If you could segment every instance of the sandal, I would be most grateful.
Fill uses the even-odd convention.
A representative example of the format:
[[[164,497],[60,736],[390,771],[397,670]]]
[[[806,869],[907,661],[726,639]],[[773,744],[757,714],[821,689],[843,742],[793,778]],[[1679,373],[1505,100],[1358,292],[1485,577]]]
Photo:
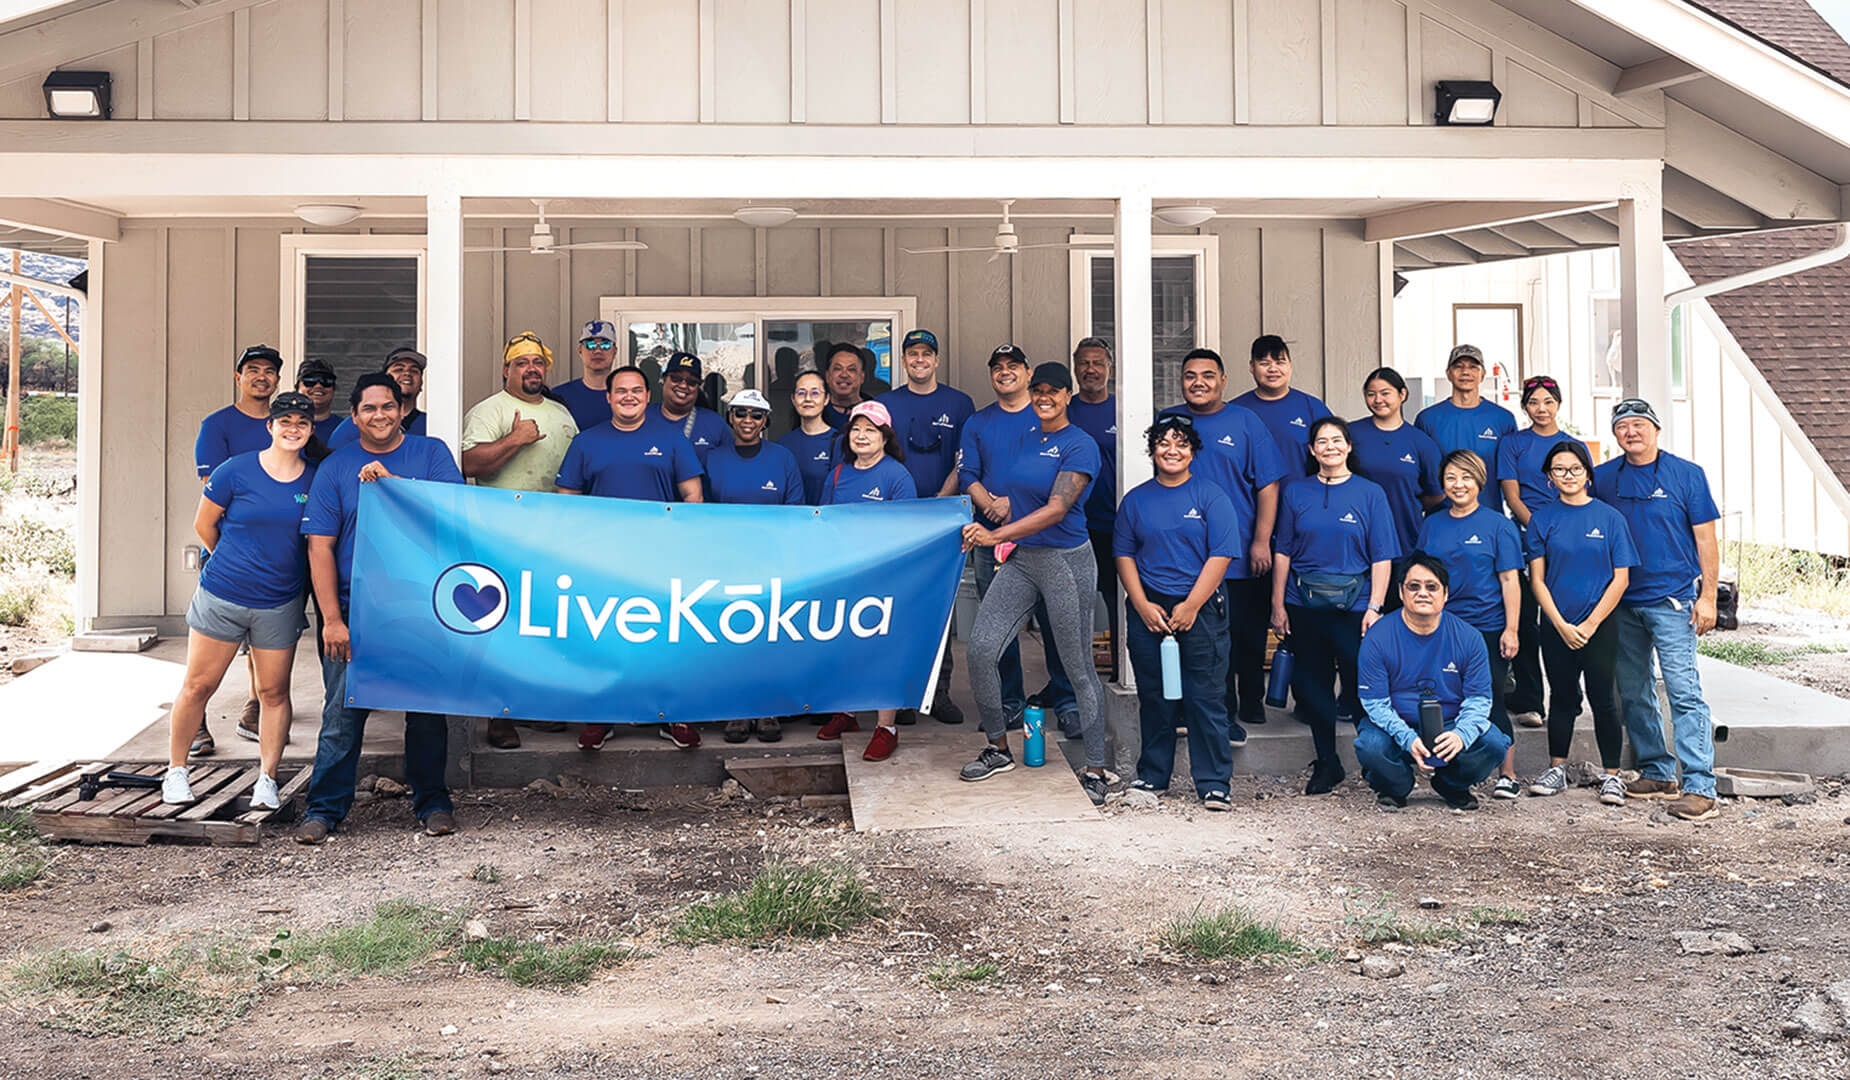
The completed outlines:
[[[215,754],[216,746],[212,735],[202,721],[201,726],[190,746],[190,754],[194,757],[210,757]]]

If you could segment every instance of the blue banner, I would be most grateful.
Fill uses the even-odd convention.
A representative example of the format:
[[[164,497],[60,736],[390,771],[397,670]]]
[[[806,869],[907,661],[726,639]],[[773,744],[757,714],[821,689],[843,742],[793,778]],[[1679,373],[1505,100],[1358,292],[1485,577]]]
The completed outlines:
[[[692,722],[921,706],[926,701],[964,563],[959,534],[970,515],[966,499],[931,499],[862,506],[814,507],[663,504],[393,479],[362,485],[351,594],[352,654],[347,690],[358,707],[555,721],[623,723]]]

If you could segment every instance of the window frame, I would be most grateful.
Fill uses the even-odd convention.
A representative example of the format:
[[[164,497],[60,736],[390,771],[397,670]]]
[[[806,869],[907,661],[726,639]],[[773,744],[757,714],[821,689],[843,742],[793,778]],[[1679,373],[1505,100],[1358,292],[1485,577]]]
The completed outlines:
[[[1196,262],[1196,310],[1198,314],[1195,347],[1220,348],[1220,265],[1219,236],[1214,233],[1153,235],[1151,256],[1193,255]],[[1114,238],[1111,234],[1076,234],[1068,239],[1074,246],[1069,253],[1069,341],[1076,342],[1092,333],[1093,311],[1090,283],[1093,260],[1102,257],[1115,257]],[[1115,356],[1122,353],[1121,343],[1113,339],[1111,343]],[[1114,371],[1113,387],[1118,380]]]
[[[294,386],[294,374],[305,350],[307,261],[311,257],[354,258],[416,258],[417,268],[417,318],[416,349],[426,352],[428,272],[428,248],[424,234],[385,235],[369,234],[285,234],[280,238],[279,345],[284,354],[284,369],[280,374],[280,386]]]
[[[1593,333],[1598,324],[1598,305],[1602,302],[1618,302],[1622,300],[1622,294],[1615,290],[1592,290],[1588,297],[1587,326],[1589,353],[1588,385],[1595,400],[1610,399],[1615,402],[1624,397],[1623,376],[1617,385],[1600,385],[1597,365],[1604,364],[1605,344],[1593,340]]]
[[[627,355],[630,324],[640,322],[753,323],[760,385],[764,384],[771,359],[764,324],[790,321],[891,320],[893,348],[891,360],[896,375],[900,375],[898,344],[917,323],[917,298],[913,296],[768,297],[601,296],[599,302],[599,319],[616,325],[619,345],[627,352],[618,363],[634,363]]]
[[[1447,351],[1461,343],[1458,316],[1461,311],[1513,311],[1515,316],[1514,334],[1516,355],[1514,376],[1504,394],[1520,401],[1522,381],[1528,377],[1529,345],[1525,332],[1527,327],[1527,305],[1520,301],[1456,301],[1451,304],[1451,345]],[[1493,394],[1485,393],[1486,400],[1493,400]],[[1488,388],[1488,372],[1485,380]]]

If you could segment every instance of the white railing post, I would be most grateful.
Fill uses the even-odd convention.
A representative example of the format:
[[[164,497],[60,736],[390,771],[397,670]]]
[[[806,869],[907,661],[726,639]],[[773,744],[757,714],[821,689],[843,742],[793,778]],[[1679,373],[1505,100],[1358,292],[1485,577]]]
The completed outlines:
[[[426,311],[425,352],[429,360],[425,386],[428,435],[442,439],[460,459],[459,443],[463,412],[463,337],[462,212],[460,195],[454,191],[440,191],[427,195]]]
[[[1633,190],[1619,201],[1621,318],[1624,394],[1644,398],[1652,405],[1663,424],[1662,444],[1667,448],[1674,446],[1672,426],[1674,419],[1667,311],[1664,302],[1664,255],[1661,188],[1653,184],[1649,190]]]
[[[1143,450],[1143,432],[1153,422],[1154,410],[1151,196],[1147,190],[1122,192],[1117,199],[1114,232],[1115,347],[1117,355],[1116,391],[1118,440],[1117,489],[1120,500],[1128,491],[1153,477],[1153,465]],[[1120,633],[1116,644],[1121,682],[1126,687],[1134,685],[1124,633]],[[1120,611],[1120,626],[1124,626],[1124,613]]]

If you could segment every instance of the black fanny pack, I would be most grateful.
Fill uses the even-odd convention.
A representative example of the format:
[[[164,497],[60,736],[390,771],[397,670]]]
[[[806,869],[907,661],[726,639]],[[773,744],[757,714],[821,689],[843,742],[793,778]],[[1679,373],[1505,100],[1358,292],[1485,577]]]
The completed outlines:
[[[1301,605],[1311,610],[1351,610],[1366,588],[1369,575],[1314,572],[1303,573],[1293,570]]]

